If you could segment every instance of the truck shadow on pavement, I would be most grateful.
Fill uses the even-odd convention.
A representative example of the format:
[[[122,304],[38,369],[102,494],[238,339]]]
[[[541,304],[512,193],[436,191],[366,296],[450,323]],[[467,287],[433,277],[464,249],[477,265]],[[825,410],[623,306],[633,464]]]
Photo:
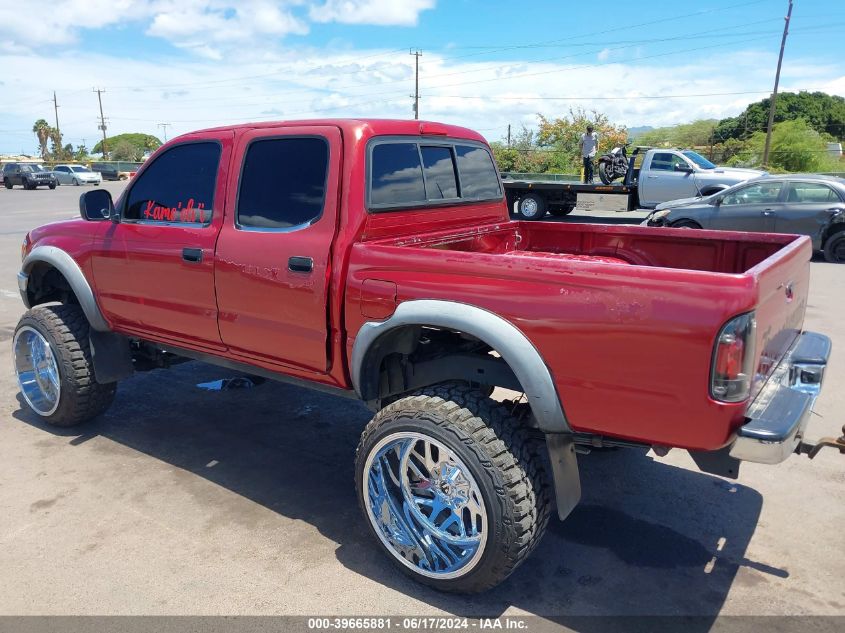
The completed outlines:
[[[769,576],[786,577],[789,573],[767,563],[747,560],[745,553],[758,521],[763,498],[752,488],[662,462],[633,449],[579,456],[584,494],[581,504],[564,523],[553,515],[546,536],[529,559],[502,585],[478,597],[447,595],[420,586],[395,569],[389,559],[379,553],[359,511],[353,484],[353,465],[358,436],[372,414],[360,403],[271,382],[248,390],[205,392],[194,385],[230,375],[225,370],[198,363],[186,363],[168,371],[139,374],[121,385],[116,402],[109,413],[81,428],[63,430],[46,426],[23,405],[14,418],[68,440],[65,450],[73,450],[97,435],[208,480],[285,517],[309,522],[335,544],[338,562],[354,572],[448,613],[466,616],[495,617],[512,607],[583,630],[604,629],[607,623],[578,615],[678,615],[705,616],[684,627],[708,631],[734,583],[766,585]],[[208,469],[210,457],[218,464]]]

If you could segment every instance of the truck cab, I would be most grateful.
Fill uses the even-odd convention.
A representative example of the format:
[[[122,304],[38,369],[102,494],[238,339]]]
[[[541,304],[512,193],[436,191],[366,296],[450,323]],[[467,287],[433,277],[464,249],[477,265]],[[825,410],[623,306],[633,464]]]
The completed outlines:
[[[693,150],[661,149],[649,149],[643,156],[637,176],[639,203],[642,208],[652,208],[658,204],[671,200],[707,196],[749,179],[765,174],[766,172],[757,170],[722,167],[717,166]],[[632,168],[636,169],[636,155],[632,159]]]

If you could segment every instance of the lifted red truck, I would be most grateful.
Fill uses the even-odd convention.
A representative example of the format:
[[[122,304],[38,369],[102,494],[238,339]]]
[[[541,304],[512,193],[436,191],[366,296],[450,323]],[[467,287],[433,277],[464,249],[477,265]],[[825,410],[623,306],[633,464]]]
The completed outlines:
[[[830,352],[829,338],[802,330],[809,281],[810,240],[797,236],[510,221],[500,179],[483,137],[467,129],[428,122],[369,120],[322,120],[242,125],[201,131],[173,139],[148,160],[115,203],[103,189],[80,197],[81,218],[36,228],[24,239],[19,286],[27,308],[12,339],[20,390],[31,409],[52,425],[71,426],[105,412],[114,398],[117,382],[138,371],[195,359],[363,400],[375,411],[357,450],[355,481],[364,516],[379,545],[406,574],[443,590],[473,592],[491,587],[506,578],[540,541],[553,499],[563,520],[581,498],[577,455],[596,447],[684,448],[704,471],[736,478],[741,460],[776,464],[795,452],[814,450],[802,440]],[[519,401],[499,402],[489,397],[496,386],[524,395]]]

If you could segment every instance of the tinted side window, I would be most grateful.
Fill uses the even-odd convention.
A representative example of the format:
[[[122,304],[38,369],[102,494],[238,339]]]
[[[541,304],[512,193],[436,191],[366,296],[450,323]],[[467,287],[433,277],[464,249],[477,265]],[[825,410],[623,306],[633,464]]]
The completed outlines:
[[[176,146],[157,157],[134,182],[129,193],[123,217],[132,220],[192,223],[206,223],[211,220],[214,194],[221,148],[215,142],[200,142]]]
[[[497,172],[490,153],[485,149],[480,147],[461,145],[456,145],[455,148],[461,185],[461,198],[466,199],[488,199],[501,197],[501,192]]]
[[[275,229],[295,227],[311,223],[320,217],[323,209],[328,168],[329,149],[327,141],[320,137],[297,138],[297,137],[258,140],[250,144],[245,157],[241,176],[237,207],[237,221],[240,227]]]
[[[426,195],[428,200],[457,198],[458,194],[455,172],[451,149],[447,147],[438,147],[422,146],[421,151],[425,176]]]
[[[669,153],[655,153],[651,162],[650,169],[655,170],[665,170],[669,171],[673,169],[673,155]]]
[[[371,204],[376,205],[391,205],[426,201],[426,195],[419,152],[416,143],[383,143],[375,146],[372,151],[371,168]]]

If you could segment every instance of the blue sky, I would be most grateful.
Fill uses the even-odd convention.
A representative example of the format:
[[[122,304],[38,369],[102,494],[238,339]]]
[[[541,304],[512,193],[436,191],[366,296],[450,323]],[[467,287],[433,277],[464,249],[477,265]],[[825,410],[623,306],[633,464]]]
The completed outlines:
[[[448,0],[54,0],[48,12],[6,13],[0,28],[0,152],[32,152],[36,145],[31,123],[42,117],[53,123],[52,90],[57,90],[60,122],[66,143],[93,145],[98,137],[95,86],[104,88],[103,103],[111,134],[133,131],[164,135],[160,123],[168,123],[167,136],[214,125],[254,120],[345,116],[412,117],[413,59],[408,49],[420,49],[421,117],[468,125],[495,141],[504,135],[508,124],[534,126],[537,113],[558,117],[574,106],[602,112],[624,125],[667,125],[701,118],[731,116],[770,92],[787,3],[783,0],[700,0],[696,2],[533,2]],[[782,90],[820,90],[845,96],[845,62],[840,43],[845,21],[845,2],[796,0],[782,75]]]

